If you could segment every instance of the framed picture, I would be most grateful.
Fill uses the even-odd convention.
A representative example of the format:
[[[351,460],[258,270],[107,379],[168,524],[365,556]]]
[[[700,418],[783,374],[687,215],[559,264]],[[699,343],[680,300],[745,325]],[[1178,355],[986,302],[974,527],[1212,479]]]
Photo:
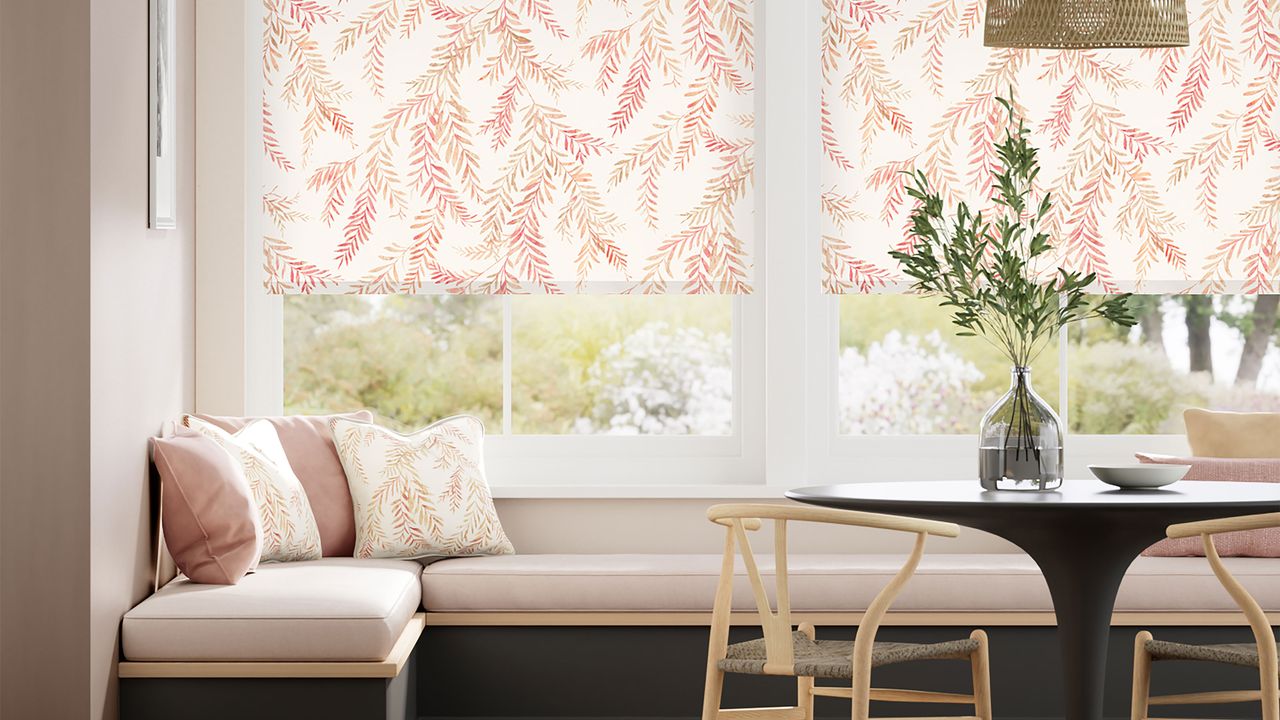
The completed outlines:
[[[153,229],[172,229],[176,227],[176,144],[174,134],[176,129],[175,74],[175,0],[149,0],[149,142],[149,226]]]

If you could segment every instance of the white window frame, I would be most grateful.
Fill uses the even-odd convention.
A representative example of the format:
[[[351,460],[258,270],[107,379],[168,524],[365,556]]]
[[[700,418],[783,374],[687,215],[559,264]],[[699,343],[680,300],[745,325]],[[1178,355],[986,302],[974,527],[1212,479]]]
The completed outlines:
[[[974,480],[976,435],[842,437],[837,422],[838,299],[821,292],[819,195],[821,164],[819,125],[821,3],[757,0],[757,49],[756,293],[734,299],[734,435],[730,437],[650,437],[495,435],[488,440],[486,463],[498,497],[777,497],[786,489],[812,484],[921,479]],[[281,413],[283,393],[282,301],[263,293],[259,221],[260,168],[249,152],[261,146],[259,107],[247,84],[259,78],[260,13],[254,0],[197,0],[197,173],[196,411],[221,414],[264,415]],[[1088,462],[1131,462],[1133,449],[1172,453],[1185,452],[1185,442],[1177,436],[1074,436],[1067,439],[1067,476],[1086,478]]]

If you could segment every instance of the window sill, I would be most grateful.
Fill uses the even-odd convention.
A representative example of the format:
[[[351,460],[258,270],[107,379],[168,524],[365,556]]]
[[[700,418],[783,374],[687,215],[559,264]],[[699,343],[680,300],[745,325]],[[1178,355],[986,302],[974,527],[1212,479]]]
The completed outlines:
[[[787,487],[758,485],[640,485],[606,484],[582,485],[530,485],[503,485],[491,487],[491,493],[495,499],[723,499],[782,500]]]

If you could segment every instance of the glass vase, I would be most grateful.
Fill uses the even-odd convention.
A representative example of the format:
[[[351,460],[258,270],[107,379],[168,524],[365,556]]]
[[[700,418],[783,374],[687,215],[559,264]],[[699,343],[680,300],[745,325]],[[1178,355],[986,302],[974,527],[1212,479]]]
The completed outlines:
[[[1057,489],[1062,483],[1063,451],[1060,421],[1053,409],[1033,390],[1031,383],[1031,369],[1015,366],[1011,372],[1011,387],[984,416],[980,431],[979,470],[981,486],[988,490],[1009,490],[1042,491]]]

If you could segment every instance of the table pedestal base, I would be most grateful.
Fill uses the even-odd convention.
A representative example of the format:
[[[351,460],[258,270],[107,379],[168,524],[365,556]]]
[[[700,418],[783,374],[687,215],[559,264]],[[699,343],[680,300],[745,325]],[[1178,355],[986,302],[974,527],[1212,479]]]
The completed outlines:
[[[1123,530],[1108,525],[1109,532],[1100,534],[1097,527],[1073,527],[1041,528],[1033,532],[1009,532],[1001,534],[1025,550],[1041,569],[1051,594],[1057,620],[1063,669],[1065,720],[1101,720],[1111,619],[1119,586],[1129,566],[1144,549],[1163,537],[1165,525],[1131,527]]]

